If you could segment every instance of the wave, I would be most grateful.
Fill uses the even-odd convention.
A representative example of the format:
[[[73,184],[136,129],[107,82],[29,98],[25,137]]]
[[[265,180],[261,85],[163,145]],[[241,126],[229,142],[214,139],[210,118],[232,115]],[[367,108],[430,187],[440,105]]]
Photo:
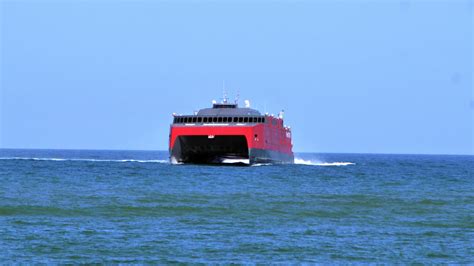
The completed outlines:
[[[271,163],[257,163],[255,164],[249,165],[253,167],[266,166],[270,166],[274,164]]]
[[[42,161],[74,161],[95,162],[128,162],[149,163],[169,163],[169,161],[167,160],[149,160],[127,159],[100,159],[78,158],[46,158],[26,157],[0,157],[0,160],[21,160]]]
[[[298,158],[295,158],[294,161],[295,164],[303,165],[322,166],[342,166],[355,165],[355,163],[349,162],[325,162],[306,160]]]

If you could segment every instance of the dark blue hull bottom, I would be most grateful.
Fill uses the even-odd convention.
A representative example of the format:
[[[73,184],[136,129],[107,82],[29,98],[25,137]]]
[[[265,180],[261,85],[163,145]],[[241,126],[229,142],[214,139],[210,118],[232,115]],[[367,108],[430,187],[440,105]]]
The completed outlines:
[[[249,154],[249,162],[250,164],[261,163],[273,163],[290,164],[294,163],[294,158],[293,154],[288,154],[269,150],[257,149],[250,149]]]

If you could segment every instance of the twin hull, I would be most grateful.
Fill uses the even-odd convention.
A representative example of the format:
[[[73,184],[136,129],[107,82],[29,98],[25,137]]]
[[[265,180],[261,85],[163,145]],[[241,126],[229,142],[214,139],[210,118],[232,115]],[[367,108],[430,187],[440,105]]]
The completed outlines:
[[[269,118],[267,123],[260,124],[236,125],[172,125],[170,129],[170,140],[169,145],[170,157],[171,163],[187,163],[208,164],[228,162],[243,162],[251,164],[258,163],[293,163],[294,157],[292,150],[291,138],[291,134],[289,130],[282,127],[276,118]]]

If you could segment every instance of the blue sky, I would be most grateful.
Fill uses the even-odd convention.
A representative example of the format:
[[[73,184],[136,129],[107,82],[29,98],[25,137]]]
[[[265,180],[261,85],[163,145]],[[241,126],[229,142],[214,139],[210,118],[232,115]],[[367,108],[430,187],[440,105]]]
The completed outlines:
[[[210,105],[211,100],[221,97],[223,79],[231,97],[239,90],[242,99],[250,99],[253,107],[273,113],[286,109],[286,123],[293,128],[294,151],[301,152],[419,153],[452,154],[473,154],[474,95],[473,90],[473,6],[471,1],[315,1],[223,1],[165,1],[0,1],[0,108],[0,147],[7,148],[129,149],[166,150],[171,112],[188,113]]]

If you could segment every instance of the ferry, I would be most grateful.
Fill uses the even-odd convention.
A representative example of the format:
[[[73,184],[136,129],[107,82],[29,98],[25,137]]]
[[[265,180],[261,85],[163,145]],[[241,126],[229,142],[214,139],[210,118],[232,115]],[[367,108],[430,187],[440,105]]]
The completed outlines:
[[[214,100],[211,108],[205,108],[195,112],[191,115],[179,115],[174,112],[169,137],[169,159],[172,164],[219,164],[234,163],[248,165],[263,163],[292,164],[294,160],[292,137],[290,127],[284,125],[283,111],[277,116],[267,114],[262,114],[257,110],[250,108],[250,102],[246,99],[244,107],[238,107],[238,100],[230,103],[225,95],[223,99],[219,104]]]

